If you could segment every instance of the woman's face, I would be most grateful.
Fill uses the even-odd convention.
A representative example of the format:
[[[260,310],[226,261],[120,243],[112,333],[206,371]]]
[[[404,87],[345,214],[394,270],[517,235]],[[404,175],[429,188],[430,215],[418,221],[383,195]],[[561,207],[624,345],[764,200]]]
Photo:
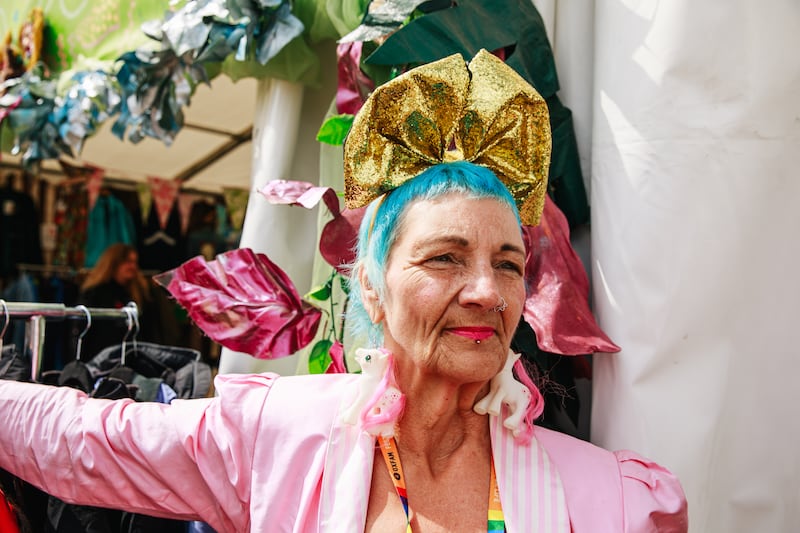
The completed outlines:
[[[123,262],[119,264],[114,275],[114,280],[121,285],[125,285],[137,277],[138,269],[138,254],[132,250],[127,256]]]
[[[384,300],[375,307],[376,313],[372,318],[383,323],[386,347],[394,353],[401,368],[410,361],[417,369],[464,383],[490,380],[502,367],[521,313],[525,298],[524,278],[525,252],[518,221],[508,206],[494,199],[467,199],[461,194],[451,194],[429,201],[418,201],[408,208],[401,231],[388,257]],[[494,310],[503,300],[509,305],[502,313]]]

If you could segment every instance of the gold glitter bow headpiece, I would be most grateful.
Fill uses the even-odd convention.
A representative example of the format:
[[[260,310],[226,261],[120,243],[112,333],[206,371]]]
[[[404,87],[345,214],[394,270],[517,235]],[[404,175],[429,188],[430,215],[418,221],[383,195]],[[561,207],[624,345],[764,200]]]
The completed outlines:
[[[548,110],[545,102],[535,89],[505,63],[482,49],[468,65],[458,54],[415,68],[380,86],[373,92],[355,118],[344,147],[345,199],[348,208],[361,207],[417,175],[430,166],[447,161],[464,160],[487,167],[507,186],[517,203],[523,225],[537,225],[544,205],[551,148],[551,135]]]

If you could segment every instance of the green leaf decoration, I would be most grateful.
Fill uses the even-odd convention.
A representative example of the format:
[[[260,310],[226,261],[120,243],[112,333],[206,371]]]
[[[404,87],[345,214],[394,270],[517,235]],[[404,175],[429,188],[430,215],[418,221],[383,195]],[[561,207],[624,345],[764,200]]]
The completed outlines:
[[[565,214],[571,227],[589,222],[589,208],[580,165],[571,112],[560,103],[556,94],[559,86],[555,63],[543,20],[532,2],[509,0],[460,0],[457,5],[431,12],[412,21],[393,34],[362,62],[366,73],[368,65],[412,66],[437,60],[459,52],[468,60],[480,49],[494,50],[503,49],[507,52],[506,63],[536,88],[548,104],[553,140],[553,148],[550,172],[550,195]]]
[[[354,116],[350,114],[342,114],[328,117],[317,132],[317,140],[324,143],[336,146],[342,145],[353,123]]]
[[[317,342],[313,347],[309,356],[308,368],[310,374],[324,374],[332,360],[329,354],[329,351],[333,344],[332,340],[324,339]]]
[[[365,62],[369,64],[392,65],[419,64],[428,63],[459,52],[466,58],[471,58],[482,48],[493,50],[513,45],[518,41],[521,30],[519,0],[461,0],[457,5],[436,11],[415,19],[390,36]]]
[[[379,65],[366,63],[366,60],[377,50],[380,45],[376,42],[372,41],[366,41],[362,43],[362,54],[360,64],[361,70],[378,86],[392,79],[398,74],[398,67],[390,65]]]
[[[350,292],[349,281],[345,276],[338,275],[337,277],[339,278],[341,290],[342,290],[344,294],[349,296]]]
[[[520,10],[521,31],[516,41],[516,47],[506,59],[506,63],[533,85],[546,101],[560,89],[553,53],[547,36],[545,24],[538,11],[531,2],[521,2],[519,6]]]
[[[314,288],[308,293],[306,294],[305,299],[312,299],[321,302],[328,300],[331,296],[332,288],[332,279],[330,279],[323,285],[321,285]]]

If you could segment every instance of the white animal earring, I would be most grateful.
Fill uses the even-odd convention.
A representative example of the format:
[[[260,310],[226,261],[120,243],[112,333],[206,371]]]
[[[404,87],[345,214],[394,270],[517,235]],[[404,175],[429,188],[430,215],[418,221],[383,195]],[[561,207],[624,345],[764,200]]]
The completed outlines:
[[[360,366],[362,371],[359,381],[358,393],[353,402],[343,414],[342,418],[345,423],[352,424],[356,424],[363,408],[375,393],[388,367],[388,352],[377,349],[366,349],[358,348],[355,357]]]
[[[509,350],[505,366],[490,382],[490,390],[488,394],[474,405],[473,410],[477,413],[483,415],[488,413],[495,416],[501,416],[501,408],[504,403],[508,408],[508,415],[503,421],[503,426],[512,431],[515,437],[523,431],[524,418],[531,400],[531,393],[527,387],[515,379],[512,370],[514,364],[521,355]]]

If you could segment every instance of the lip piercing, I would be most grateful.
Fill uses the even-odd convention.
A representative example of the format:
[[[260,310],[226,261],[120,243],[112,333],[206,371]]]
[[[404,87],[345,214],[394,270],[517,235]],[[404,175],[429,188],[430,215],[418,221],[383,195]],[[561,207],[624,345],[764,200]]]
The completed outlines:
[[[501,295],[501,303],[493,308],[492,307],[492,311],[497,312],[502,312],[506,310],[508,306],[508,305],[504,298]]]

